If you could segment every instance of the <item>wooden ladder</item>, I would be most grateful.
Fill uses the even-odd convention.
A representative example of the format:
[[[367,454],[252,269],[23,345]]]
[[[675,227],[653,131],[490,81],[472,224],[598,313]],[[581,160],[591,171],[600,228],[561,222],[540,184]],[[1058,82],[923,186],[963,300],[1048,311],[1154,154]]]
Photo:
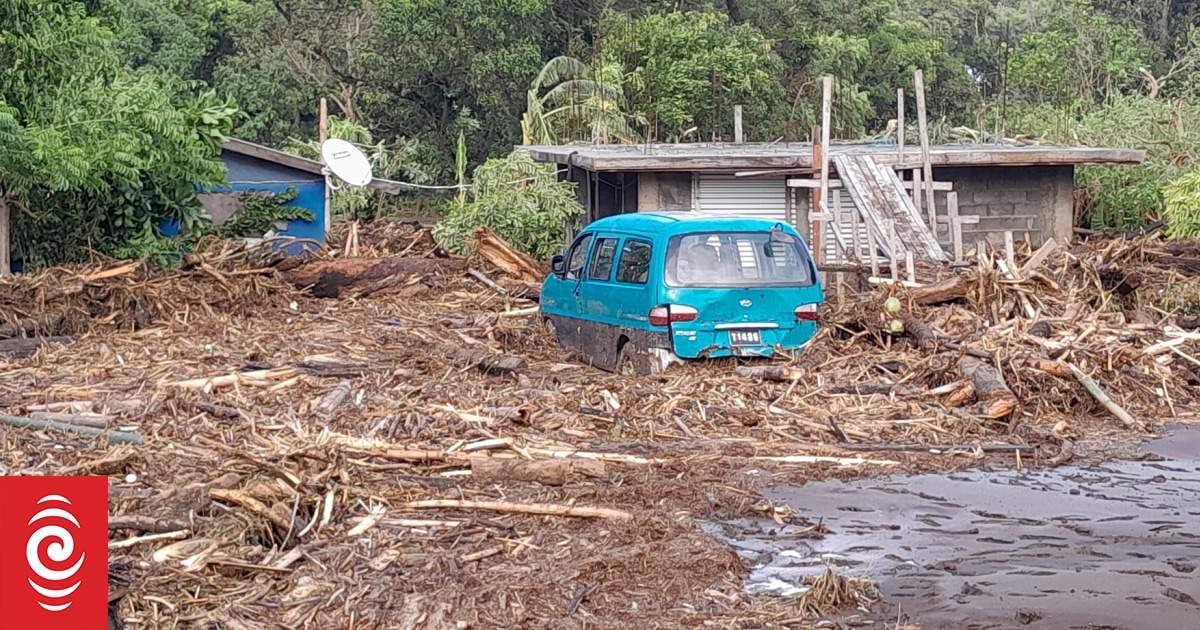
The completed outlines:
[[[870,156],[851,156],[845,155],[832,158],[843,186],[850,195],[878,245],[888,258],[902,261],[910,251],[915,260],[945,263],[950,260],[932,230],[921,215],[899,176],[891,166],[878,164]]]

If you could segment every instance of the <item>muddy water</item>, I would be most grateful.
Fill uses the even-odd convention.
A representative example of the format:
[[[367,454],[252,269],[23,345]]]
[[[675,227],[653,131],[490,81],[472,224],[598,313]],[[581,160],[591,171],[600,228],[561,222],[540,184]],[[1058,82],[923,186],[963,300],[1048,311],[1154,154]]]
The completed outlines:
[[[756,562],[747,589],[795,594],[798,577],[822,572],[828,563],[850,574],[866,574],[877,580],[886,599],[922,629],[1059,628],[1170,630],[1200,627],[1200,429],[1178,428],[1143,447],[1143,459],[1088,467],[1065,467],[1043,471],[1007,471],[889,477],[848,483],[825,482],[765,490],[765,497],[786,503],[814,523],[821,519],[830,532],[818,540],[796,535],[803,527],[780,527],[772,521],[741,521],[710,524],[706,527]]]

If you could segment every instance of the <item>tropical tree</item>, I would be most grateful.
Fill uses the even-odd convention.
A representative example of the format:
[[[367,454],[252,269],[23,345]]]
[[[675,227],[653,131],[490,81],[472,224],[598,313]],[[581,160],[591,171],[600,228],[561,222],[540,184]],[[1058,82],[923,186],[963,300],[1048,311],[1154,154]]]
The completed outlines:
[[[629,123],[630,117],[624,112],[625,100],[621,84],[622,72],[619,65],[611,62],[602,64],[594,70],[582,61],[567,56],[560,56],[549,60],[533,81],[527,95],[527,108],[521,119],[524,144],[551,144],[581,140],[597,143],[637,141],[637,134]]]

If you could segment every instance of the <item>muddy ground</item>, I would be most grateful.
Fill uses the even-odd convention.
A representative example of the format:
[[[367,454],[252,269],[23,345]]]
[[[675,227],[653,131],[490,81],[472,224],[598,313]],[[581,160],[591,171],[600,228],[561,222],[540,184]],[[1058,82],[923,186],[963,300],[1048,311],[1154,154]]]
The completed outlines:
[[[806,490],[759,494],[768,488],[923,473],[955,479],[1001,479],[1019,464],[1024,468],[1104,459],[1137,439],[1078,388],[999,423],[929,405],[923,395],[831,393],[827,385],[886,377],[903,351],[826,334],[800,356],[779,358],[803,376],[793,382],[763,382],[734,375],[734,361],[707,361],[647,377],[620,376],[591,369],[561,352],[533,317],[502,316],[533,303],[503,296],[455,270],[425,274],[395,291],[363,298],[317,299],[259,274],[214,267],[169,275],[136,275],[122,289],[145,298],[153,319],[115,329],[124,318],[92,311],[115,325],[88,328],[74,344],[44,346],[34,357],[0,359],[0,414],[97,412],[111,417],[110,428],[133,430],[145,441],[129,446],[66,432],[0,426],[0,474],[102,474],[110,477],[110,512],[122,525],[112,529],[110,559],[115,614],[127,628],[736,628],[815,627],[827,618],[846,627],[896,627],[898,594],[885,586],[881,602],[867,594],[838,606],[746,588],[756,561],[721,539],[710,525],[766,518],[817,539],[841,534],[818,504],[807,505]],[[572,467],[562,485],[479,477],[466,455],[599,462]],[[607,509],[629,514],[627,520],[412,505],[429,498]],[[446,347],[521,357],[524,366],[506,373],[486,370]],[[328,414],[320,407],[340,387],[349,392]],[[878,504],[882,499],[862,485],[853,502]],[[926,545],[939,542],[937,533],[922,533]],[[1194,394],[1178,388],[1171,394],[1181,401]],[[1142,416],[1153,433],[1162,420]],[[1175,421],[1190,413],[1181,402]]]

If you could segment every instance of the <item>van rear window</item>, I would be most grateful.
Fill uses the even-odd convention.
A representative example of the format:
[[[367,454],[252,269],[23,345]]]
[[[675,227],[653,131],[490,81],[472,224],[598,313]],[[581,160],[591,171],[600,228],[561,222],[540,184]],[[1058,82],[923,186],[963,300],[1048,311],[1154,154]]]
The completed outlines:
[[[668,242],[665,280],[669,287],[806,287],[814,284],[811,260],[799,242],[772,241],[770,232],[716,232],[676,235]]]

